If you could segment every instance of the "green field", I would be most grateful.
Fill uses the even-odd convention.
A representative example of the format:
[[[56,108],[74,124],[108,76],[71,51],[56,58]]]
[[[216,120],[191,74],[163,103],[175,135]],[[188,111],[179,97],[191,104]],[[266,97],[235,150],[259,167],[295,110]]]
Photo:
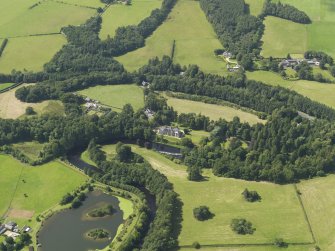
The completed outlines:
[[[5,89],[13,85],[13,83],[0,83],[0,91]]]
[[[298,184],[298,188],[302,194],[302,199],[310,221],[318,244],[321,248],[322,251],[331,251],[335,250],[335,227],[334,229],[335,221],[334,215],[335,213],[335,192],[333,188],[335,183],[335,178],[334,174],[324,178],[318,178],[311,180],[304,181]]]
[[[144,106],[144,97],[143,90],[139,87],[133,84],[129,85],[120,85],[98,86],[93,87],[80,91],[79,90],[79,94],[89,97],[92,99],[97,100],[103,104],[111,107],[115,109],[115,111],[120,111],[125,104],[131,104],[135,111]]]
[[[259,16],[257,15],[261,14],[263,8],[264,2],[264,0],[245,0],[245,3],[249,5],[250,13],[251,14],[255,16]]]
[[[86,6],[96,8],[100,7],[104,7],[104,4],[99,0],[62,0],[60,1],[68,4],[71,4],[81,6]]]
[[[37,114],[42,114],[49,113],[61,115],[64,114],[64,108],[62,102],[58,100],[57,101],[51,100],[44,101],[40,103],[28,103],[22,102],[15,97],[15,91],[23,86],[22,85],[6,92],[0,94],[0,118],[4,118],[6,119],[10,118],[14,119],[25,115],[25,111],[28,106],[32,106]]]
[[[39,154],[43,149],[45,145],[38,142],[32,141],[34,142],[26,142],[13,144],[13,146],[14,148],[19,150],[29,158],[32,160],[35,160],[39,158]]]
[[[85,181],[86,177],[82,174],[73,170],[61,163],[56,161],[36,167],[31,167],[20,162],[10,156],[4,155],[0,155],[0,169],[1,173],[0,180],[1,187],[0,192],[0,197],[1,201],[0,206],[0,215],[4,214],[9,206],[13,209],[22,210],[27,210],[33,212],[35,216],[53,206],[56,205],[65,194],[72,191]],[[27,197],[24,196],[25,193]],[[45,196],[47,194],[50,196]],[[11,199],[12,201],[10,206]]]
[[[278,85],[295,91],[303,95],[308,97],[313,100],[324,104],[329,106],[335,108],[335,99],[333,98],[335,94],[335,84],[328,84],[320,83],[313,81],[300,80],[296,81],[290,81],[282,79],[281,76],[272,72],[262,71],[256,71],[254,72],[247,72],[247,77],[250,79],[261,81],[267,84],[276,86]]]
[[[5,49],[3,54],[0,59],[0,73],[10,73],[14,69],[24,71],[24,70],[33,71],[43,71],[43,65],[51,60],[58,50],[59,51],[66,42],[65,36],[61,35],[51,35],[49,36],[27,37],[9,39],[8,43]]]
[[[213,53],[215,49],[222,47],[212,27],[207,20],[197,1],[180,0],[176,4],[166,21],[146,40],[146,46],[135,51],[117,58],[130,71],[135,70],[146,64],[149,59],[156,56],[161,57],[164,55],[171,55],[173,41],[176,41],[174,61],[183,65],[196,64],[200,66],[204,71],[213,73],[222,74],[227,73],[225,62],[221,59],[215,57]]]
[[[178,240],[180,245],[191,245],[195,240],[205,245],[222,244],[234,244],[271,243],[276,237],[281,237],[290,242],[311,242],[311,236],[308,231],[308,227],[301,207],[294,189],[292,185],[283,186],[262,182],[253,182],[215,177],[208,171],[204,173],[208,181],[200,182],[191,182],[187,180],[186,167],[174,163],[158,153],[132,145],[133,150],[144,157],[151,163],[153,167],[167,176],[174,186],[174,190],[179,194],[183,204],[183,211],[182,230]],[[253,235],[245,236],[237,235],[231,231],[229,226],[231,218],[244,217],[248,219],[253,223],[257,230]],[[215,215],[213,219],[202,222],[195,220],[192,213],[193,208],[200,205],[207,205]],[[245,202],[240,193],[246,188],[256,190],[262,195],[262,201],[257,203],[251,203]]]
[[[307,13],[312,20],[312,24],[307,25],[303,25],[284,20],[271,17],[267,17],[265,23],[266,26],[264,38],[263,54],[265,57],[270,56],[284,55],[288,53],[299,53],[308,49],[319,50],[326,52],[335,57],[335,47],[333,46],[335,43],[335,1],[329,0],[281,0],[281,2],[290,4]]]
[[[307,49],[307,25],[299,24],[289,21],[275,17],[266,17],[264,23],[266,28],[262,39],[263,43],[261,55],[265,57],[273,56],[274,57],[286,57],[288,53],[296,54],[300,54],[304,53]],[[287,34],[295,34],[291,36]]]
[[[93,9],[78,7],[71,5],[67,5],[51,1],[43,1],[37,6],[31,9],[27,9],[19,15],[14,17],[9,21],[0,25],[0,37],[6,37],[23,36],[35,34],[41,34],[59,32],[61,28],[70,24],[73,25],[78,25],[83,23],[90,17],[94,15],[96,11]],[[0,10],[0,14],[2,14],[2,10]]]
[[[153,9],[160,8],[161,4],[161,0],[132,0],[131,5],[117,4],[112,5],[103,13],[102,17],[103,21],[102,26],[100,33],[100,38],[105,40],[108,36],[113,37],[117,28],[123,26],[132,25],[136,25],[145,18],[148,17]]]
[[[235,116],[239,117],[241,121],[245,122],[249,122],[251,124],[262,123],[265,121],[260,119],[255,115],[235,108],[225,106],[212,104],[208,104],[201,102],[199,102],[183,99],[174,98],[166,96],[168,105],[173,107],[176,112],[181,113],[200,113],[206,116],[213,120],[218,120],[222,118],[228,121],[232,121]]]

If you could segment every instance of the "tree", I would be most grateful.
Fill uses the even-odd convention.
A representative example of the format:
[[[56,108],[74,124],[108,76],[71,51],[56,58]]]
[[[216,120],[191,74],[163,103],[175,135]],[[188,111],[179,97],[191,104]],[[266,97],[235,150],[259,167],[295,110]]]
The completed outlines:
[[[209,219],[213,217],[213,214],[212,214],[207,206],[199,206],[201,207],[194,208],[193,211],[193,215],[196,219],[200,221],[204,221]]]
[[[242,193],[242,194],[244,197],[246,201],[251,202],[259,201],[261,200],[261,196],[255,191],[250,191],[247,189],[245,189]]]
[[[244,235],[249,234],[253,234],[256,229],[252,227],[252,223],[246,220],[247,219],[233,219],[231,222],[231,226],[232,230],[238,234]]]
[[[281,238],[276,238],[274,242],[274,245],[278,247],[282,247],[283,248],[288,246],[288,244]]]
[[[201,173],[201,168],[194,166],[195,167],[190,167],[187,169],[188,173],[188,179],[191,181],[200,181],[204,178],[203,177]]]
[[[35,115],[36,113],[33,108],[34,107],[28,106],[26,109],[25,114],[28,115]]]
[[[132,152],[131,147],[123,144],[124,143],[119,142],[118,144],[117,142],[116,148],[117,158],[122,162],[129,162],[132,158]]]

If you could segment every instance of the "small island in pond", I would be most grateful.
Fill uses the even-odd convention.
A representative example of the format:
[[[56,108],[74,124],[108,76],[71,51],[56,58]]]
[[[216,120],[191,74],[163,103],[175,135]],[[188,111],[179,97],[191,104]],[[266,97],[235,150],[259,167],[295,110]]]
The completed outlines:
[[[109,232],[103,229],[92,229],[94,230],[90,230],[87,234],[88,237],[92,239],[97,240],[105,239],[109,238]]]
[[[96,218],[99,217],[103,217],[113,215],[113,214],[115,211],[114,207],[110,204],[105,206],[104,206],[93,210],[88,213],[88,216]]]

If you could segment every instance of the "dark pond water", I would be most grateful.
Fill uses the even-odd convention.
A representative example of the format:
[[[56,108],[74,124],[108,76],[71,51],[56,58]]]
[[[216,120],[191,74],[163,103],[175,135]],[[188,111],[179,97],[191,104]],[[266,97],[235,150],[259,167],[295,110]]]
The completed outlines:
[[[161,153],[173,156],[177,158],[178,158],[182,157],[181,150],[180,148],[175,147],[168,145],[160,143],[155,143],[157,142],[153,143],[153,149]]]
[[[86,238],[86,233],[93,229],[100,228],[107,230],[110,234],[111,240],[115,237],[118,228],[123,221],[123,213],[119,207],[119,202],[117,198],[113,196],[105,194],[100,191],[95,191],[87,194],[87,199],[80,208],[73,210],[67,210],[59,213],[53,216],[46,221],[44,226],[41,230],[39,236],[39,242],[43,246],[38,250],[45,251],[85,251],[105,248],[111,241],[107,239],[97,241]],[[108,216],[101,218],[91,218],[86,215],[93,209],[98,208],[107,204],[112,204],[116,211],[112,216]]]

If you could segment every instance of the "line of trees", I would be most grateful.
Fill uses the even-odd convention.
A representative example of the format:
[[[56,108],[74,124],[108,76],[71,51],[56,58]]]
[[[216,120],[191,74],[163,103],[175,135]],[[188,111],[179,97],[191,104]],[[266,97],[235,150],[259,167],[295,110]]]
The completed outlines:
[[[278,3],[274,3],[270,0],[266,0],[264,3],[262,16],[264,17],[268,15],[277,17],[293,21],[294,22],[305,24],[310,24],[311,20],[308,15],[304,12],[300,10],[295,7],[288,4],[283,4],[279,1]]]
[[[0,47],[0,57],[1,57],[6,46],[8,42],[8,40],[9,39],[5,38],[2,43]]]
[[[263,83],[251,80],[247,80],[245,74],[236,74],[225,77],[203,73],[197,66],[192,65],[187,68],[182,76],[180,75],[181,67],[177,65],[173,64],[172,60],[168,57],[164,57],[161,61],[158,58],[150,60],[148,64],[139,70],[140,78],[146,78],[151,84],[149,89],[160,91],[167,91],[178,92],[220,99],[261,112],[270,114],[275,110],[282,107],[292,107],[297,110],[302,111],[313,116],[331,120],[335,120],[335,111],[324,105],[311,100],[293,91],[280,87],[264,85]]]

